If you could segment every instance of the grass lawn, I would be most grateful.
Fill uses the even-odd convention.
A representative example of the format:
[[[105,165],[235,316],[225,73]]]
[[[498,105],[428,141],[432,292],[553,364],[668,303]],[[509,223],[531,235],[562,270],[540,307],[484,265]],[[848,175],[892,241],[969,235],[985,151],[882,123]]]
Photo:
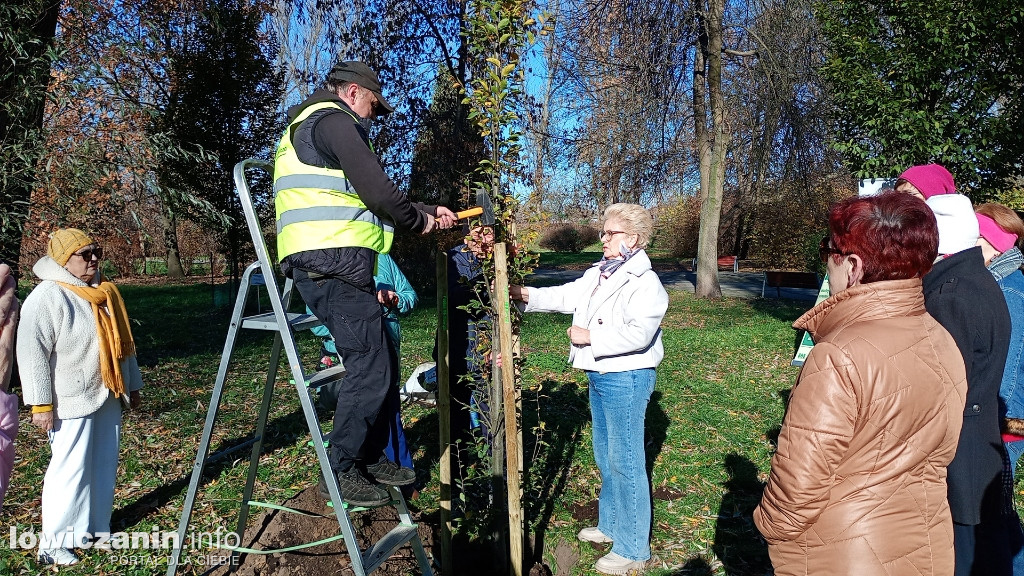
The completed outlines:
[[[652,547],[658,562],[650,574],[765,574],[769,569],[767,553],[749,518],[758,499],[783,411],[783,396],[795,380],[796,369],[789,366],[795,337],[790,325],[805,305],[776,300],[704,302],[675,291],[663,326],[666,358],[659,368],[657,388],[648,411],[647,451],[656,496]],[[126,531],[176,530],[226,332],[229,309],[216,306],[210,285],[123,287],[132,318],[146,386],[143,409],[124,417],[121,458],[112,530]],[[592,456],[585,376],[566,365],[568,315],[529,315],[523,326],[525,420],[529,429],[543,429],[539,442],[527,438],[527,519],[549,551],[557,547],[580,556],[575,574],[586,574],[602,552],[588,545],[580,547],[574,537],[596,501],[599,478]],[[278,384],[254,499],[279,503],[315,483],[317,470],[294,389],[284,379]],[[250,433],[263,384],[270,339],[256,334],[242,334],[211,450],[235,444]],[[33,427],[23,409],[16,468],[3,513],[5,531],[39,530],[41,478],[48,460],[46,436]],[[222,461],[208,469],[208,477],[198,497],[191,527],[193,531],[233,530],[249,452],[242,451],[235,460]],[[414,505],[427,513],[437,504],[436,415],[433,410],[412,404],[403,410],[418,468],[431,470],[432,479]],[[434,327],[433,295],[425,295],[419,308],[403,322],[403,375],[430,358]],[[81,564],[60,571],[70,575],[161,575],[166,551],[137,550],[143,561],[124,567],[115,553],[89,552]],[[0,574],[39,574],[32,550],[11,549],[6,531],[0,549]],[[299,342],[305,358],[314,363],[319,342],[306,333]],[[579,262],[594,262],[600,254],[585,253]],[[545,253],[541,266],[554,265]],[[545,559],[555,569],[553,556]]]

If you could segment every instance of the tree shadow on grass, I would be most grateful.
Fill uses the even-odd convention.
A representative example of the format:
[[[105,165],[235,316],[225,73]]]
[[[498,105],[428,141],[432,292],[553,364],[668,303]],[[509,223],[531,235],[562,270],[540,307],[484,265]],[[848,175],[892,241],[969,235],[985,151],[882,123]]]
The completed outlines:
[[[149,492],[138,497],[132,503],[113,511],[111,522],[111,530],[119,531],[137,524],[187,489],[191,480],[191,474],[154,488]],[[299,436],[308,435],[308,430],[301,407],[296,410],[267,422],[261,454],[268,454],[280,448],[293,445]],[[230,456],[206,464],[200,488],[212,478],[216,478],[237,459],[248,460],[252,448],[246,447],[235,452]],[[253,438],[254,428],[248,435],[224,439],[215,446],[211,446],[209,451],[211,455],[223,450],[237,446]],[[238,489],[240,496],[245,484],[239,484]],[[239,506],[242,501],[239,495]]]
[[[456,525],[452,535],[452,573],[456,575],[486,573],[492,571],[496,559],[495,544],[492,537],[498,516],[492,513],[496,510],[505,511],[505,502],[491,502],[489,475],[480,475],[483,463],[471,453],[473,449],[480,449],[483,445],[458,449],[453,445],[451,453],[452,459],[452,489],[453,507],[461,521],[475,525],[483,521],[487,526],[480,527],[479,534],[471,528]],[[436,407],[413,422],[405,422],[404,430],[408,444],[414,452],[414,464],[417,474],[417,487],[423,488],[430,482],[439,480],[431,477],[432,471],[440,459],[439,420]],[[433,510],[423,516],[432,527],[432,541],[438,544],[441,540],[439,511]],[[464,458],[462,470],[474,476],[468,480],[458,477],[460,468],[457,458]],[[468,408],[453,403],[451,410]],[[459,510],[470,510],[470,514],[459,514]],[[415,502],[410,505],[415,510]]]
[[[533,535],[526,543],[527,566],[544,562],[545,538],[556,505],[565,491],[572,468],[573,461],[579,448],[582,429],[590,419],[587,390],[570,383],[559,383],[548,380],[543,382],[536,394],[524,393],[523,427],[524,431],[524,510],[527,526],[533,526]],[[529,409],[531,404],[538,409]]]
[[[662,449],[671,422],[660,403],[662,395],[660,391],[655,390],[652,394],[646,411],[645,430],[645,443],[646,469],[649,483],[652,482],[654,464]]]
[[[690,559],[679,569],[671,572],[671,576],[713,576],[714,572],[709,564],[703,558],[695,557]]]
[[[758,478],[758,470],[755,464],[746,457],[733,453],[725,457],[723,465],[729,477],[723,485],[728,490],[723,496],[717,517],[713,549],[717,557],[722,563],[726,574],[730,576],[760,576],[770,572],[771,565],[766,544],[753,523],[752,512],[762,497],[763,485]]]

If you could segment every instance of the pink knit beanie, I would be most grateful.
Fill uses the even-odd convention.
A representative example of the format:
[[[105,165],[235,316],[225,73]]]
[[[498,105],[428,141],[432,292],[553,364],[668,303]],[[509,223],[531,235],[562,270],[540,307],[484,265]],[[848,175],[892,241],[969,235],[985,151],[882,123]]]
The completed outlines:
[[[925,199],[941,194],[951,194],[956,193],[953,177],[947,169],[938,164],[929,164],[925,165],[913,166],[898,177],[909,182],[922,193]]]
[[[995,249],[1001,253],[1008,251],[1015,245],[1018,238],[1017,235],[1007,232],[1000,228],[994,220],[986,215],[980,214],[976,214],[979,224],[980,236],[990,243]]]

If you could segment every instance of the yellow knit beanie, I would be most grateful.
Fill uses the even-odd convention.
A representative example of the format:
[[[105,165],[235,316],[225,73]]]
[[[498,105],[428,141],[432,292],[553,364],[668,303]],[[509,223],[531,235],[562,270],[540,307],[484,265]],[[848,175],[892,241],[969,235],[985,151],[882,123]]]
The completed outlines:
[[[66,265],[72,254],[80,249],[93,243],[92,239],[82,231],[75,228],[68,228],[64,229],[60,229],[52,233],[48,245],[47,254],[55,261],[62,266]]]

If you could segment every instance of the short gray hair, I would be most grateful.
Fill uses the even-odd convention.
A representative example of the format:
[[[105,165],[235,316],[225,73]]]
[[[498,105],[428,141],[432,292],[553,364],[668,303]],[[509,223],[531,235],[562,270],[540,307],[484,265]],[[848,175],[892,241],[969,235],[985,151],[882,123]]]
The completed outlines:
[[[604,221],[615,219],[622,223],[626,233],[638,235],[638,247],[646,248],[653,236],[654,228],[654,221],[648,210],[639,204],[621,203],[616,203],[607,207],[604,213]]]
[[[340,90],[343,94],[349,85],[357,83],[350,81],[345,81],[334,79],[329,77],[324,80],[321,87],[333,94],[337,94]]]

